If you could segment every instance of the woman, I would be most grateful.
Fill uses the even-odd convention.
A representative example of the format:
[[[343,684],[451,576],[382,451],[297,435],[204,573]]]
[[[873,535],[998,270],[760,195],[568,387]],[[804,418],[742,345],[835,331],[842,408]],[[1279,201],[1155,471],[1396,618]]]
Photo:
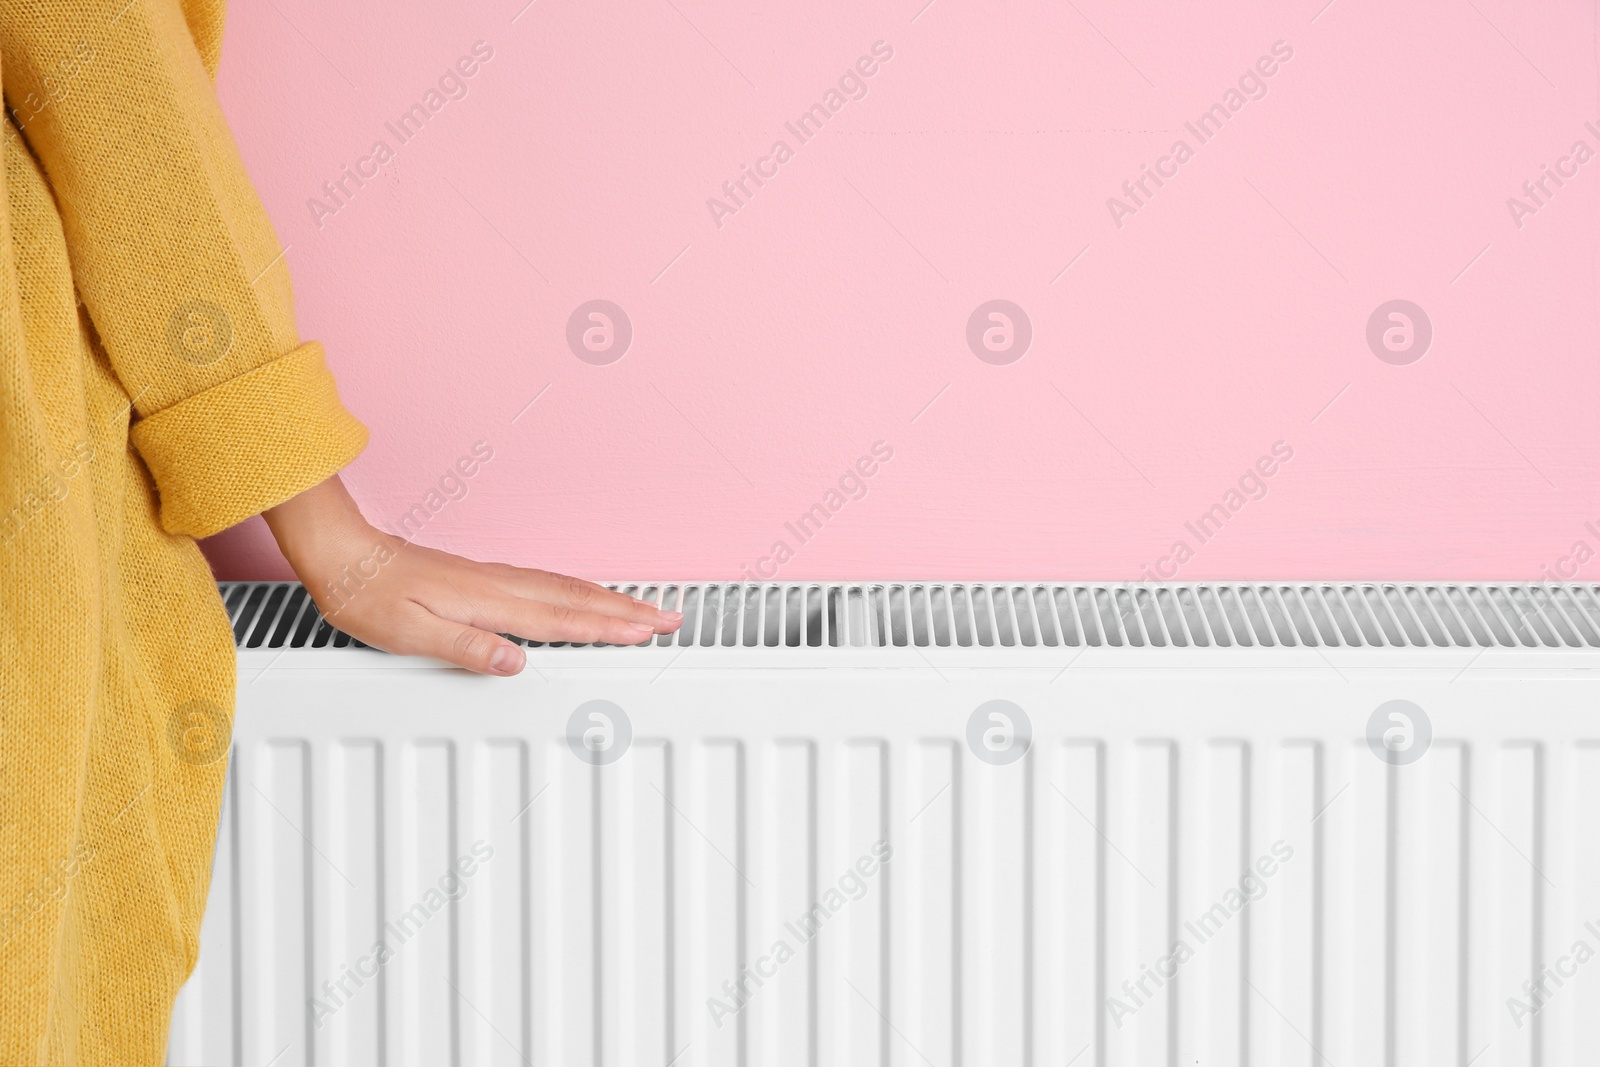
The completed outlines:
[[[496,635],[634,644],[677,627],[680,617],[572,578],[467,560],[407,544],[366,524],[336,473],[365,447],[367,431],[340,403],[320,346],[297,338],[283,253],[246,177],[212,88],[224,17],[222,0],[0,0],[0,77],[7,106],[0,219],[0,1064],[162,1063],[173,1000],[196,960],[225,764],[192,758],[195,730],[228,730],[235,686],[234,648],[215,584],[194,540],[262,512],[288,561],[341,629],[382,650],[436,656],[475,671],[512,676],[524,665],[522,648]],[[378,553],[386,560],[378,576],[347,601],[335,589],[346,566]]]

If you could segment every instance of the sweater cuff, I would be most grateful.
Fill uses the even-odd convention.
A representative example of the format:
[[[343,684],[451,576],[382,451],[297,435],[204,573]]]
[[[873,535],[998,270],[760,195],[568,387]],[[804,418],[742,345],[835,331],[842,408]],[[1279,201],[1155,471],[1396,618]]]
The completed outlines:
[[[321,344],[311,341],[279,358],[138,420],[130,429],[130,438],[151,472],[159,492],[161,526],[168,532],[204,538],[283,502],[330,477],[356,457],[367,444],[368,430],[341,405]]]

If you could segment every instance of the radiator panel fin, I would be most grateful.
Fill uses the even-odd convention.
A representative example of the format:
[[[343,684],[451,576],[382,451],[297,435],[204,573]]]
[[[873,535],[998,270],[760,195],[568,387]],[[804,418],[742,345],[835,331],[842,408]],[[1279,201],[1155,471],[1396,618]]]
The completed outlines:
[[[693,628],[644,650],[550,651],[515,679],[492,679],[369,652],[320,653],[343,642],[296,585],[229,583],[222,598],[240,645],[239,703],[200,960],[173,1021],[173,1063],[477,1063],[561,1067],[667,1064],[1251,1063],[1255,1064],[1578,1063],[1600,1040],[1600,988],[1573,946],[1600,947],[1600,852],[1591,847],[1600,783],[1596,586],[1294,582],[1115,587],[1065,583],[656,584],[620,586],[694,611]],[[624,711],[632,746],[597,767],[570,738],[577,711],[598,699]],[[1384,706],[1411,703],[1421,758],[1386,761]],[[996,701],[1030,732],[1025,756],[1009,763],[989,745]],[[390,955],[373,975],[367,959],[382,940]],[[1178,942],[1189,957],[1162,975]],[[871,863],[878,840],[894,858]]]
[[[602,675],[633,719],[633,745],[617,763],[593,766],[576,758],[561,730],[597,677],[483,681],[474,700],[452,671],[400,677],[366,713],[350,712],[351,688],[276,667],[243,694],[200,964],[173,1025],[172,1062],[585,1064],[1046,1063],[1381,1063],[1493,1061],[1575,1063],[1600,1035],[1600,997],[1586,980],[1550,986],[1536,1026],[1507,1012],[1507,1000],[1596,935],[1600,867],[1588,831],[1600,793],[1600,744],[1585,684],[1563,676],[1476,680],[1362,679],[1341,689],[1226,671],[1174,681],[1016,678],[906,680],[873,670],[735,691],[732,682]],[[1376,759],[1350,702],[1373,708],[1398,685],[1434,714],[1433,748],[1414,765]],[[1032,716],[1033,748],[1015,764],[990,763],[965,735],[981,689],[1004,691]],[[374,975],[367,960],[380,940],[390,953]],[[1300,628],[1286,608],[1271,638]],[[893,848],[890,862],[871,862],[877,842]]]

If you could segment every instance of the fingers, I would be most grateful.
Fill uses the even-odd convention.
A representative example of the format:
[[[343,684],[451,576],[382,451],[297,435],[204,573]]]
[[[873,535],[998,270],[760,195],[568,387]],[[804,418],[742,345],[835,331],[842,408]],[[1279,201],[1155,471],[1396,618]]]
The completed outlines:
[[[679,629],[684,616],[676,611],[663,612],[631,597],[568,576],[466,560],[430,549],[410,547],[391,565],[381,595],[366,594],[339,608],[339,627],[369,645],[401,654],[429,656],[480,673],[507,676],[518,674],[528,662],[523,647],[499,635],[507,634],[542,643],[638,645]]]
[[[515,577],[515,590],[520,596],[588,613],[607,616],[648,625],[655,633],[668,633],[676,630],[682,619],[681,612],[661,610],[652,605],[622,593],[609,590],[597,584],[558,573],[519,568],[507,568]]]
[[[439,615],[420,602],[409,605],[417,613],[401,632],[386,639],[379,635],[355,634],[365,642],[401,654],[430,656],[478,673],[505,676],[518,675],[527,663],[525,649],[499,635],[504,632],[540,642],[604,643],[630,646],[651,640],[656,635],[652,625],[514,597],[500,596],[475,602],[466,622]]]
[[[655,622],[637,621],[561,605],[517,598],[504,598],[482,605],[486,617],[478,622],[500,631],[543,642],[562,641],[578,643],[604,642],[612,644],[631,645],[650,640],[657,631]]]
[[[417,622],[407,646],[398,650],[409,654],[426,655],[452,663],[477,673],[507,676],[518,674],[526,664],[526,655],[522,648],[498,635],[424,612]]]

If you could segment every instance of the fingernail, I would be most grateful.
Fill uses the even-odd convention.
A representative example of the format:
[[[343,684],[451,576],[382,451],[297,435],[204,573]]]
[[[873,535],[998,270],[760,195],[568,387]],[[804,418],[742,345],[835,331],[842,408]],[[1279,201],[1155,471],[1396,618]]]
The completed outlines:
[[[680,621],[683,617],[682,612],[667,610],[661,610],[657,613],[667,621],[674,622]]]
[[[491,669],[498,673],[509,675],[517,672],[526,660],[525,654],[520,648],[506,643],[496,650],[491,661]]]

